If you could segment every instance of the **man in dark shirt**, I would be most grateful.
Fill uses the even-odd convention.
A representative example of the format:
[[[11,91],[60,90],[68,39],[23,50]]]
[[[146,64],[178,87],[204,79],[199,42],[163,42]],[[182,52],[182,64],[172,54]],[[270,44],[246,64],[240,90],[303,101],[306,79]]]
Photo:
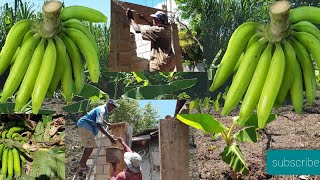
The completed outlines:
[[[136,33],[141,33],[144,40],[151,41],[151,56],[149,62],[149,72],[159,71],[163,72],[174,71],[176,63],[175,56],[172,47],[172,38],[171,27],[168,22],[168,18],[166,14],[162,11],[158,11],[154,14],[149,15],[153,18],[153,26],[145,25],[137,25],[134,19],[133,15],[132,10],[128,9],[127,11],[127,15],[130,20],[132,26]],[[139,17],[147,21],[141,14]]]
[[[119,142],[123,145],[124,149],[124,159],[126,166],[127,166],[125,170],[117,175],[116,174],[117,165],[116,163],[112,163],[113,169],[111,180],[142,180],[142,173],[140,165],[142,160],[142,158],[139,154],[132,151],[124,142],[122,138],[119,138]]]

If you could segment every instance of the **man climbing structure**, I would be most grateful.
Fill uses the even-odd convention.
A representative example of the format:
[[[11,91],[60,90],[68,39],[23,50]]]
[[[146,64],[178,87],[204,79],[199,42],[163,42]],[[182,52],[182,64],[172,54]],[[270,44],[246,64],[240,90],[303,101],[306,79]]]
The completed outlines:
[[[172,38],[171,27],[168,21],[168,17],[163,11],[158,11],[154,14],[149,15],[153,18],[152,26],[146,25],[143,26],[137,25],[134,19],[133,12],[130,8],[127,11],[127,16],[132,26],[136,33],[141,33],[144,40],[151,41],[151,56],[149,62],[149,71],[152,72],[157,71],[166,72],[170,72],[174,71],[176,65],[176,61],[174,52],[172,48]],[[150,22],[142,15],[138,14],[140,18],[146,21],[150,24]]]
[[[79,163],[79,170],[82,171],[87,171],[90,169],[89,168],[86,164],[86,163],[92,152],[94,148],[97,148],[95,137],[98,133],[99,131],[105,135],[110,140],[112,144],[115,144],[116,142],[117,137],[114,136],[110,134],[107,130],[111,125],[112,124],[108,123],[105,129],[105,123],[104,118],[106,118],[107,114],[111,112],[116,108],[119,106],[114,100],[108,100],[105,104],[97,107],[93,109],[84,116],[78,120],[77,125],[79,132],[81,140],[85,149]]]

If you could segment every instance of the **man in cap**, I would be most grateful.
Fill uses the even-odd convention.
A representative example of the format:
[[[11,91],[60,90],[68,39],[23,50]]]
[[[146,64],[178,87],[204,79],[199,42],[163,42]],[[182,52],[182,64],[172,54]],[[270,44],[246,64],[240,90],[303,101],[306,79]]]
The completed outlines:
[[[132,151],[124,142],[122,138],[118,138],[119,142],[123,145],[124,149],[124,161],[126,165],[126,169],[122,172],[117,175],[116,176],[116,171],[117,167],[116,163],[112,163],[113,169],[111,180],[142,180],[142,173],[140,165],[142,160],[142,157],[137,153]]]
[[[153,18],[153,26],[145,25],[137,25],[134,19],[133,12],[130,8],[127,11],[127,16],[132,26],[136,33],[141,33],[144,40],[151,41],[151,55],[149,63],[149,71],[153,72],[156,71],[174,71],[176,65],[175,56],[172,47],[172,38],[171,27],[168,22],[168,16],[162,11],[158,11],[154,14],[149,15]],[[150,23],[143,15],[137,14],[139,18],[144,20]]]
[[[111,143],[115,144],[117,138],[107,132],[107,129],[110,128],[111,124],[109,123],[105,124],[104,118],[106,118],[107,114],[111,112],[116,108],[119,106],[115,101],[111,99],[106,102],[106,104],[97,107],[93,109],[84,116],[78,120],[77,125],[79,132],[80,137],[82,141],[84,148],[84,152],[81,159],[79,163],[79,167],[80,171],[87,171],[90,169],[89,168],[86,164],[87,161],[93,150],[93,149],[97,147],[95,140],[95,136],[97,135],[99,131],[101,132],[108,137],[111,142]],[[105,126],[106,124],[106,128],[104,128]]]

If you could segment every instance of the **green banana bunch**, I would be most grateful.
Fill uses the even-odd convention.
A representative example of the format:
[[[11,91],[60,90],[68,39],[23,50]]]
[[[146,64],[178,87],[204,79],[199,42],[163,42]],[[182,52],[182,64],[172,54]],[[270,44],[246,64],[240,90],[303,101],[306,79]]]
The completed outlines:
[[[31,98],[32,102],[32,112],[37,115],[46,96],[51,97],[57,89],[61,88],[67,103],[71,102],[73,94],[80,94],[84,86],[86,78],[84,73],[86,66],[90,76],[91,82],[97,83],[100,75],[99,56],[99,49],[95,38],[87,27],[82,21],[97,22],[106,22],[107,18],[104,14],[96,10],[82,6],[73,6],[62,8],[62,3],[58,1],[47,1],[44,5],[44,22],[36,22],[29,20],[22,20],[16,23],[11,29],[8,34],[4,45],[0,53],[0,76],[10,67],[10,72],[4,86],[1,94],[0,103],[8,101],[12,96],[16,95],[15,108],[15,112],[20,112],[28,103]],[[55,22],[51,14],[50,18],[46,18],[46,7],[51,11],[56,8],[55,14],[57,21]],[[52,19],[52,23],[47,21]]]
[[[2,132],[2,142],[0,145],[0,159],[2,166],[1,173],[2,171],[1,179],[13,179],[17,178],[21,176],[22,169],[21,165],[27,160],[23,157],[26,156],[23,152],[24,150],[11,145],[8,145],[5,140],[6,139],[10,139],[14,141],[18,141],[23,142],[25,141],[21,139],[20,138],[21,135],[17,132],[20,132],[24,130],[24,128],[19,126],[14,126],[9,129]]]
[[[316,7],[307,7],[303,6],[290,10],[290,5],[286,21],[291,23],[286,30],[278,34],[276,38],[272,38],[272,33],[270,33],[271,26],[277,26],[273,24],[262,25],[254,22],[247,22],[239,26],[232,35],[225,53],[218,68],[211,86],[209,90],[214,91],[224,85],[230,77],[233,77],[221,114],[225,116],[231,113],[241,101],[238,123],[243,125],[256,110],[258,118],[258,128],[264,128],[271,113],[273,108],[278,108],[282,106],[288,96],[291,97],[292,104],[296,113],[301,113],[303,109],[304,97],[306,97],[306,105],[313,105],[317,96],[317,84],[316,80],[315,69],[320,69],[320,31],[315,24],[320,24],[320,8]],[[278,1],[275,3],[289,3],[285,1]],[[275,23],[279,23],[280,20]]]

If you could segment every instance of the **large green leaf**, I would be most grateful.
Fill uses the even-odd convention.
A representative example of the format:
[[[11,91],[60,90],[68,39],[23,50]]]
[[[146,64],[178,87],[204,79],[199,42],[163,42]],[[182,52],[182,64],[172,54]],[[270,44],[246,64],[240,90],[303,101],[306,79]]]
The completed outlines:
[[[145,73],[139,72],[133,72],[133,74],[138,83],[143,82],[144,82],[143,86],[145,86],[149,85],[149,79],[143,74]]]
[[[175,81],[165,85],[154,85],[141,87],[137,87],[132,89],[128,91],[123,95],[125,98],[142,99],[154,99],[158,97],[159,96],[164,95],[177,91],[187,89],[195,85],[197,81],[197,79],[186,79],[188,80],[183,80]]]
[[[259,134],[257,132],[255,127],[249,127],[245,128],[239,131],[235,134],[234,133],[234,138],[239,141],[242,142],[246,142],[253,143],[257,142],[257,141],[259,138]]]
[[[103,97],[104,94],[107,94],[103,92],[103,91],[98,88],[94,86],[89,84],[85,84],[80,94],[81,97],[88,99],[92,97],[96,97],[100,98]]]
[[[237,123],[242,126],[247,127],[254,126],[255,128],[259,128],[258,125],[258,119],[257,114],[252,114],[248,120],[244,121],[243,121],[240,119]],[[267,124],[275,120],[278,117],[274,114],[270,114],[269,118],[268,119],[266,124]]]
[[[244,175],[248,175],[249,171],[249,169],[243,157],[243,155],[238,145],[237,144],[233,144],[230,146],[225,147],[223,152],[219,155],[221,156],[223,161],[229,165],[233,170],[240,173]]]
[[[222,124],[210,115],[208,114],[178,114],[177,117],[177,119],[186,124],[192,127],[212,133],[220,133],[228,129]]]
[[[0,113],[5,114],[15,113],[14,112],[15,103],[3,103],[1,104],[0,105]]]
[[[31,176],[35,178],[36,179],[59,179],[63,180],[66,179],[65,174],[65,154],[63,153],[58,153],[54,151],[47,149],[39,149],[33,153],[33,159]]]
[[[87,111],[89,103],[89,100],[84,100],[80,101],[76,103],[69,105],[63,107],[63,110],[68,113],[72,113],[81,112]]]

